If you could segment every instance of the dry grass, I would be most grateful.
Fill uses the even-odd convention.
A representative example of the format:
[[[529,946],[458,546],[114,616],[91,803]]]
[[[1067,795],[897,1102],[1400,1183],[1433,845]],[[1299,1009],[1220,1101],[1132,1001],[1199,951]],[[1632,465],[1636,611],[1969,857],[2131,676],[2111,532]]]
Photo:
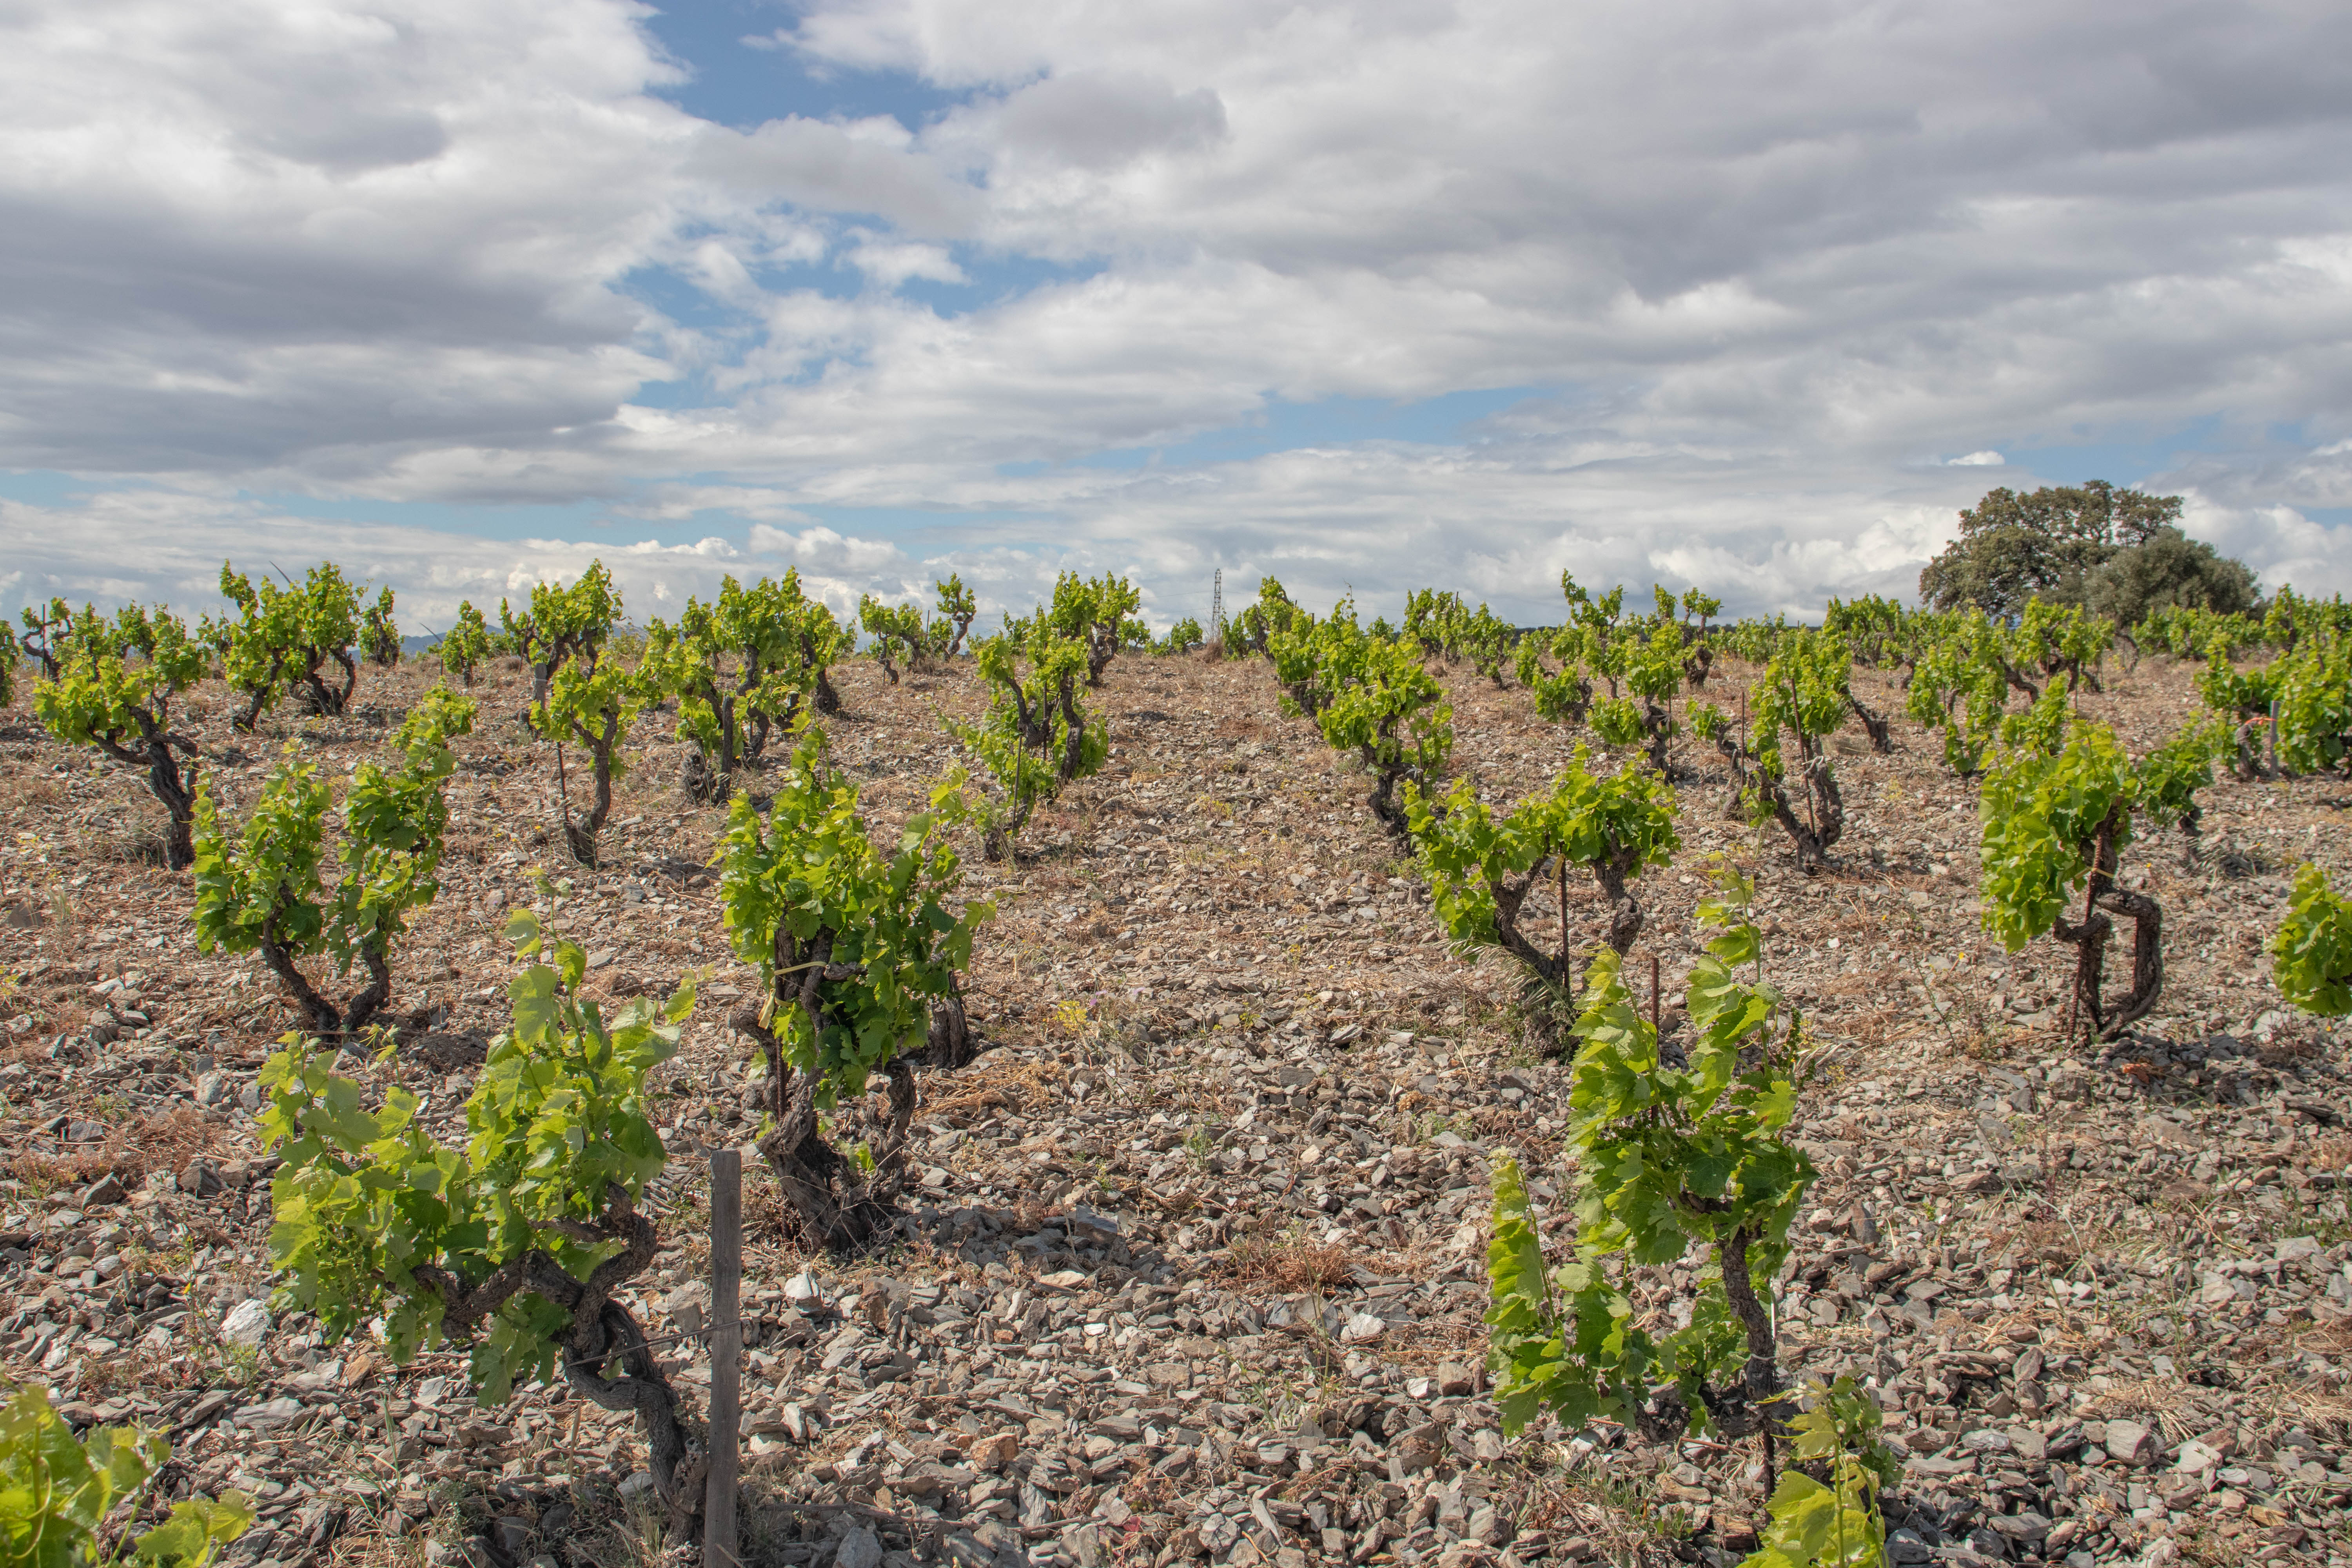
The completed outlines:
[[[1059,1064],[1049,1061],[989,1058],[952,1076],[953,1092],[919,1106],[919,1118],[941,1119],[992,1109],[1025,1111],[1046,1100],[1059,1087],[1066,1075]]]
[[[1236,1284],[1277,1295],[1336,1288],[1349,1279],[1356,1264],[1352,1254],[1342,1245],[1273,1237],[1245,1237],[1236,1240],[1224,1255],[1223,1272]]]
[[[121,1135],[93,1145],[19,1148],[0,1158],[0,1173],[41,1191],[93,1183],[111,1173],[133,1189],[155,1171],[178,1172],[194,1156],[215,1152],[221,1133],[192,1107],[183,1105],[170,1111],[149,1116]]]

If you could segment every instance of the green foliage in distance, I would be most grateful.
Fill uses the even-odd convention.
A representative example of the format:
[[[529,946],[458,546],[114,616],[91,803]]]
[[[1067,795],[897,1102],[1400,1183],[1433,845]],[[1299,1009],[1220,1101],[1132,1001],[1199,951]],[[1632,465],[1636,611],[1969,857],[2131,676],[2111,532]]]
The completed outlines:
[[[1495,947],[1510,953],[1537,983],[1563,1002],[1569,990],[1570,952],[1566,920],[1566,881],[1570,866],[1587,869],[1601,888],[1611,908],[1607,943],[1621,958],[1639,937],[1644,913],[1625,885],[1647,868],[1665,866],[1680,845],[1674,823],[1675,795],[1661,776],[1637,764],[1601,778],[1589,771],[1589,751],[1580,746],[1570,766],[1555,779],[1550,793],[1528,797],[1498,820],[1468,778],[1459,779],[1445,795],[1433,800],[1409,782],[1403,795],[1411,837],[1438,918],[1459,952]],[[1528,895],[1549,880],[1554,884],[1559,918],[1559,940],[1549,951],[1521,920]]]
[[[2295,652],[2308,639],[2340,641],[2352,637],[2352,604],[2338,595],[2323,601],[2300,595],[2290,586],[2284,586],[2265,608],[2262,618],[2263,640],[2284,652]]]
[[[2158,605],[2132,628],[2130,636],[2142,649],[2159,651],[2180,658],[2204,658],[2218,647],[2225,657],[2234,657],[2263,642],[2263,619],[2245,613],[2225,614],[2197,607]]]
[[[707,802],[722,801],[731,793],[737,770],[761,756],[772,729],[790,729],[814,688],[816,672],[805,659],[802,624],[809,605],[796,595],[797,585],[762,577],[747,589],[729,574],[712,605],[690,597],[675,627],[656,618],[648,625],[646,652],[637,670],[640,690],[675,697],[679,706],[677,737],[690,743],[681,779],[689,797]]]
[[[394,617],[394,591],[388,584],[381,589],[375,601],[365,609],[359,642],[365,658],[379,668],[389,669],[399,664],[404,649],[402,635]]]
[[[1033,618],[1034,628],[1078,644],[1085,652],[1086,684],[1098,686],[1102,672],[1121,647],[1121,627],[1140,605],[1140,591],[1124,577],[1108,574],[1089,580],[1066,571],[1058,576],[1051,604]]]
[[[0,1564],[9,1568],[78,1568],[128,1560],[154,1568],[200,1568],[251,1526],[255,1516],[247,1498],[231,1489],[210,1500],[198,1495],[174,1504],[167,1520],[133,1537],[126,1533],[111,1553],[101,1554],[101,1532],[110,1512],[128,1503],[135,1510],[171,1456],[163,1435],[128,1427],[95,1427],[79,1440],[41,1388],[18,1388],[0,1408]]]
[[[971,625],[978,613],[975,595],[962,584],[959,574],[953,574],[944,582],[934,582],[938,614],[930,623],[927,633],[931,650],[939,658],[951,659],[960,653]]]
[[[892,605],[869,594],[863,595],[860,605],[860,624],[873,641],[871,653],[894,686],[899,682],[899,664],[911,669],[929,645],[919,605]]]
[[[2242,562],[2221,556],[2211,544],[2189,539],[2179,527],[2168,523],[2148,533],[2137,546],[2121,551],[2091,571],[2084,587],[2085,607],[2123,626],[2134,626],[2159,608],[2189,608],[2206,613],[2228,615],[2245,612],[2255,603],[2257,588],[2256,574]]]
[[[2043,488],[2023,496],[2003,487],[1988,492],[1975,508],[1960,511],[1960,537],[1924,568],[1918,584],[1921,599],[1935,609],[1950,610],[1971,605],[1990,616],[2015,616],[2035,597],[2068,604],[2082,604],[2092,573],[2126,551],[2139,549],[2179,518],[2183,498],[2149,495],[2095,480],[2081,487]]]
[[[859,1246],[888,1227],[887,1207],[905,1176],[905,1136],[916,1100],[908,1057],[933,1045],[938,1065],[955,1066],[968,1052],[957,973],[970,968],[974,933],[995,911],[985,900],[951,908],[962,868],[948,835],[963,819],[962,779],[951,777],[934,793],[931,810],[908,819],[889,853],[877,847],[859,811],[856,785],[824,766],[823,733],[805,733],[778,783],[765,825],[746,799],[733,803],[720,859],[723,921],[733,952],[760,973],[762,1004],[751,1030],[765,1047],[767,1121],[757,1146],[814,1234],[834,1246]],[[822,1117],[841,1100],[860,1096],[877,1073],[890,1079],[891,1121],[868,1162],[847,1161],[826,1142]]]
[[[444,635],[434,649],[445,670],[457,674],[467,689],[475,683],[476,670],[499,650],[498,639],[488,631],[483,614],[467,601],[461,601],[454,627]]]
[[[403,761],[391,771],[367,761],[355,767],[345,795],[341,875],[331,890],[322,878],[324,826],[331,791],[315,766],[289,755],[273,773],[241,832],[231,833],[208,792],[200,791],[196,802],[194,931],[200,952],[258,952],[320,1033],[356,1032],[368,1025],[391,996],[390,953],[413,913],[434,900],[448,817],[445,786],[455,767],[449,740],[471,731],[475,704],[441,686],[427,691],[394,736]],[[321,994],[300,968],[300,960],[331,956],[340,975],[362,966],[369,980],[340,1005]]]
[[[1740,738],[1721,712],[1704,703],[1693,710],[1693,724],[1727,759],[1754,817],[1777,821],[1793,840],[1799,868],[1811,874],[1826,867],[1826,852],[1841,839],[1844,821],[1842,794],[1824,742],[1841,727],[1853,704],[1850,689],[1851,654],[1839,637],[1806,631],[1782,637],[1750,694],[1753,710],[1748,735]],[[1794,767],[1784,747],[1783,734],[1795,740]]]
[[[500,610],[508,641],[532,667],[535,690],[527,718],[535,733],[556,745],[561,818],[568,849],[578,862],[592,868],[598,864],[598,836],[611,811],[613,784],[626,772],[622,743],[646,696],[646,684],[622,664],[610,647],[622,613],[622,599],[608,570],[598,561],[571,585],[534,583],[526,611],[519,614],[504,600]],[[575,742],[589,753],[593,788],[590,808],[582,814],[572,807],[564,747]]]
[[[1199,622],[1190,616],[1176,620],[1165,637],[1155,640],[1150,646],[1150,651],[1156,656],[1181,655],[1205,645],[1206,637]]]
[[[1315,717],[1328,745],[1337,750],[1354,752],[1373,780],[1368,802],[1375,816],[1394,833],[1405,834],[1409,823],[1397,794],[1400,784],[1432,794],[1442,778],[1453,746],[1452,710],[1441,687],[1423,663],[1419,645],[1409,637],[1392,641],[1367,639],[1345,652],[1360,659],[1343,679],[1326,678],[1333,694]],[[1340,620],[1337,613],[1327,627]]]
[[[2299,870],[2289,914],[2270,942],[2275,981],[2283,996],[2294,1005],[2317,1016],[2337,1017],[2352,1014],[2352,900],[2333,892],[2323,871],[2308,863]]]
[[[1798,1465],[1817,1465],[1827,1468],[1826,1483],[1794,1467],[1783,1470],[1769,1497],[1768,1523],[1760,1533],[1759,1549],[1743,1561],[1740,1568],[1879,1568],[1885,1561],[1885,1526],[1877,1494],[1899,1485],[1903,1468],[1877,1436],[1883,1420],[1875,1399],[1842,1374],[1832,1386],[1814,1382],[1808,1390],[1812,1407],[1790,1423]]]
[[[233,721],[237,731],[253,732],[261,716],[282,697],[300,689],[309,710],[330,716],[343,713],[356,684],[362,614],[358,592],[335,564],[327,562],[310,569],[300,586],[280,586],[265,577],[257,585],[225,561],[220,576],[220,591],[237,607],[235,618],[204,618],[198,634],[219,651],[225,681],[246,697],[247,709]],[[339,682],[326,673],[331,664],[341,672]]]
[[[190,638],[182,621],[160,608],[151,615],[136,603],[127,605],[110,620],[88,606],[47,624],[42,651],[56,673],[37,684],[33,710],[45,728],[65,744],[91,746],[119,763],[145,770],[148,788],[166,812],[165,859],[174,871],[191,866],[198,766],[197,744],[170,729],[170,701],[205,677],[208,661],[204,646]]]
[[[1494,615],[1483,602],[1474,613],[1457,593],[1432,590],[1409,592],[1402,635],[1419,643],[1427,653],[1449,661],[1466,659],[1476,672],[1503,686],[1505,670],[1510,665],[1514,642],[1513,627]]]
[[[2079,1016],[2102,1038],[2112,1039],[2154,1007],[2162,985],[2161,909],[2149,894],[2117,883],[2120,851],[2132,841],[2137,816],[2177,821],[2194,807],[2195,790],[2211,775],[2200,768],[2194,741],[2164,749],[2136,763],[2105,723],[2077,721],[2059,745],[2042,743],[2005,749],[1987,774],[1980,793],[1983,923],[2012,952],[2046,932],[2077,947],[2077,972],[2070,1020]],[[2112,1007],[2103,994],[2104,956],[2113,920],[2119,915],[2135,921],[2132,989]],[[2082,921],[2069,921],[2066,912],[2079,894],[2084,902]]]
[[[519,910],[507,928],[527,964],[509,984],[513,1022],[492,1041],[466,1110],[468,1141],[460,1150],[440,1146],[417,1121],[417,1097],[395,1084],[372,1111],[364,1086],[334,1074],[308,1044],[291,1037],[264,1068],[263,1140],[283,1158],[272,1183],[271,1252],[283,1304],[315,1313],[330,1344],[380,1316],[396,1364],[446,1343],[470,1347],[470,1376],[484,1407],[504,1404],[519,1379],[552,1380],[560,1367],[572,1389],[605,1409],[635,1412],[651,1449],[653,1480],[677,1520],[695,1504],[680,1489],[686,1450],[672,1392],[619,1290],[651,1264],[659,1239],[637,1206],[667,1159],[647,1109],[650,1075],[677,1051],[680,1026],[694,1005],[690,983],[664,1003],[638,997],[609,1015],[580,993],[587,961],[579,945],[558,940],[548,963],[536,918]]]
[[[1571,1429],[1605,1415],[1663,1443],[1709,1430],[1727,1439],[1770,1430],[1782,1389],[1767,1299],[1788,1247],[1788,1229],[1817,1173],[1790,1131],[1803,1079],[1801,1020],[1770,985],[1741,983],[1735,971],[1760,961],[1760,936],[1744,910],[1753,887],[1727,868],[1717,869],[1717,895],[1701,902],[1699,919],[1711,934],[1685,996],[1694,1037],[1684,1066],[1661,1058],[1655,1029],[1639,1014],[1612,950],[1597,952],[1578,1025],[1570,1097],[1577,1234],[1572,1258],[1549,1267],[1516,1163],[1497,1161],[1490,1264],[1490,1362],[1496,1373],[1496,1405],[1513,1431],[1549,1410]],[[1636,1318],[1624,1274],[1633,1266],[1675,1263],[1698,1245],[1708,1263],[1691,1276],[1688,1326],[1658,1334]]]
[[[1097,773],[1110,754],[1107,725],[1082,706],[1081,689],[1088,657],[1084,643],[1052,632],[1041,621],[1027,623],[1025,645],[1008,634],[979,640],[974,646],[980,677],[993,689],[989,711],[977,724],[949,721],[946,729],[997,783],[998,797],[983,803],[976,813],[988,859],[1010,859],[1019,834],[1037,806],[1055,796],[1066,784]],[[1025,652],[1031,668],[1025,679],[1020,672],[1019,659]]]
[[[1292,631],[1301,619],[1311,620],[1312,616],[1292,602],[1279,581],[1268,575],[1261,579],[1257,599],[1231,618],[1224,634],[1228,653],[1266,655],[1273,637]],[[1214,636],[1220,628],[1210,627],[1210,635]]]

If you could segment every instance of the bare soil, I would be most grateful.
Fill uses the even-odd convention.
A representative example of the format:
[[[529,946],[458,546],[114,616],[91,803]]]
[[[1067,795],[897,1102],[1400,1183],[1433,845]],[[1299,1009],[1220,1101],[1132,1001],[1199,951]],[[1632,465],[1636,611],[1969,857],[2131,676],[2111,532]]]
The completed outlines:
[[[1409,865],[1362,805],[1364,779],[1278,709],[1265,664],[1121,657],[1096,695],[1115,739],[1110,768],[1039,816],[1015,866],[970,861],[970,891],[997,900],[969,986],[984,1055],[923,1081],[921,1178],[890,1247],[857,1259],[807,1255],[755,1161],[748,1162],[746,1555],[789,1564],[1118,1564],[1737,1560],[1762,1511],[1753,1451],[1699,1441],[1660,1451],[1613,1427],[1501,1433],[1482,1373],[1488,1159],[1516,1152],[1566,1241],[1565,1069],[1530,1047],[1507,971],[1449,953]],[[1875,1379],[1909,1468],[1893,1515],[1895,1562],[2352,1562],[2347,1041],[2282,1007],[2262,952],[2301,860],[2351,877],[2344,780],[2216,785],[2195,863],[2171,834],[2133,847],[2126,867],[2165,907],[2168,979],[2157,1013],[2115,1047],[2065,1037],[2072,952],[2049,941],[2008,955],[1982,936],[1974,896],[1975,789],[1942,768],[1933,737],[1898,720],[1894,755],[1839,738],[1849,826],[1824,876],[1800,877],[1786,845],[1732,818],[1722,764],[1688,739],[1677,750],[1684,857],[1638,883],[1668,1023],[1693,947],[1701,858],[1719,851],[1759,876],[1769,975],[1802,1005],[1828,1060],[1806,1092],[1801,1131],[1823,1171],[1777,1304],[1785,1359],[1799,1373]],[[257,963],[194,950],[187,881],[157,864],[159,815],[136,775],[39,733],[22,703],[0,718],[0,1312],[5,1376],[51,1386],[77,1418],[163,1426],[179,1448],[173,1489],[244,1488],[264,1512],[231,1561],[621,1564],[662,1554],[630,1429],[555,1389],[476,1409],[457,1352],[396,1368],[368,1344],[323,1345],[301,1315],[267,1310],[268,1160],[255,1143],[253,1076],[296,1016]],[[516,722],[528,688],[511,660],[477,687],[484,717],[460,751],[446,889],[395,959],[400,1053],[355,1075],[414,1086],[452,1139],[483,1043],[503,1024],[506,913],[527,905],[592,953],[592,987],[617,996],[703,974],[703,1005],[667,1079],[671,1171],[652,1210],[668,1246],[635,1304],[699,1400],[704,1150],[749,1142],[746,1045],[724,1021],[753,979],[724,946],[709,864],[722,814],[686,802],[666,718],[642,719],[598,872],[562,861],[553,755]],[[863,659],[843,668],[831,750],[885,832],[951,761],[939,719],[982,706],[968,664],[889,682]],[[211,787],[239,813],[284,745],[335,772],[377,751],[433,665],[363,678],[355,712],[234,737],[217,687],[188,705]],[[1453,670],[1458,767],[1506,803],[1562,765],[1577,738],[1537,718],[1526,695]],[[2145,745],[2196,710],[2189,669],[2151,658],[2084,701]],[[1560,920],[1589,946],[1607,911],[1574,884]],[[1732,662],[1706,693],[1728,707],[1749,671]],[[1672,1278],[1655,1270],[1640,1300],[1668,1311]]]

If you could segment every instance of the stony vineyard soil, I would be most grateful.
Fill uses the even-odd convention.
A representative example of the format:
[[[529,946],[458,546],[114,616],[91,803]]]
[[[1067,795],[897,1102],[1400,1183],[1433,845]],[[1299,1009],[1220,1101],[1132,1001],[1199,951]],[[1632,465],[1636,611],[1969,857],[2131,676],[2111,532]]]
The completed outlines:
[[[1109,769],[1034,825],[1017,868],[972,867],[971,890],[998,900],[971,984],[985,1055],[923,1083],[920,1193],[888,1250],[851,1261],[805,1255],[756,1160],[748,1164],[747,1549],[758,1563],[998,1565],[1734,1560],[1761,1511],[1751,1453],[1699,1442],[1660,1452],[1613,1428],[1503,1434],[1483,1388],[1486,1161],[1514,1150],[1563,1223],[1565,1071],[1521,1041],[1507,973],[1451,956],[1400,853],[1361,805],[1362,779],[1277,708],[1265,666],[1121,658],[1098,695],[1117,745]],[[1840,737],[1850,825],[1828,876],[1799,878],[1784,847],[1728,818],[1721,764],[1685,743],[1680,864],[1639,884],[1672,1026],[1703,854],[1720,849],[1760,873],[1770,975],[1803,1004],[1828,1056],[1800,1126],[1823,1171],[1777,1306],[1787,1358],[1801,1373],[1875,1377],[1908,1463],[1895,1561],[2352,1562],[2346,1040],[2279,1010],[2261,950],[2299,860],[2348,873],[2342,782],[2218,785],[2195,868],[2169,836],[2136,847],[2129,864],[2166,906],[2168,986],[2135,1044],[2092,1048],[2063,1039],[2071,957],[2051,942],[2005,956],[1977,928],[1974,797],[1916,729],[1890,757]],[[659,1556],[635,1436],[620,1420],[545,1388],[481,1411],[453,1353],[403,1367],[268,1306],[268,1163],[254,1142],[255,1071],[294,1017],[259,966],[193,950],[187,883],[150,863],[158,817],[132,775],[41,736],[19,704],[0,738],[0,965],[5,965],[0,1348],[8,1378],[49,1384],[80,1419],[142,1420],[174,1435],[176,1490],[241,1487],[263,1501],[235,1561],[624,1564]],[[649,714],[598,873],[565,867],[551,837],[553,758],[514,722],[526,689],[511,662],[478,687],[486,719],[460,749],[446,891],[397,958],[401,1051],[359,1076],[410,1083],[456,1139],[471,1067],[502,1020],[506,911],[528,904],[593,953],[592,989],[616,996],[708,976],[666,1103],[673,1167],[654,1210],[668,1245],[639,1300],[690,1395],[703,1381],[701,1150],[749,1141],[745,1046],[723,1023],[750,977],[726,952],[709,866],[719,815],[684,803],[667,721]],[[938,719],[980,706],[967,667],[889,683],[862,660],[845,669],[833,746],[881,828],[915,806],[949,760]],[[338,771],[378,750],[431,667],[364,680],[357,713],[237,740],[216,688],[194,704],[212,786],[241,810],[285,743]],[[1458,761],[1504,801],[1549,776],[1573,743],[1517,692],[1453,671]],[[2196,706],[2187,670],[2153,659],[2085,700],[2144,745]],[[1572,884],[1566,923],[1590,943],[1602,910]],[[1707,688],[1727,708],[1747,673],[1734,664]]]

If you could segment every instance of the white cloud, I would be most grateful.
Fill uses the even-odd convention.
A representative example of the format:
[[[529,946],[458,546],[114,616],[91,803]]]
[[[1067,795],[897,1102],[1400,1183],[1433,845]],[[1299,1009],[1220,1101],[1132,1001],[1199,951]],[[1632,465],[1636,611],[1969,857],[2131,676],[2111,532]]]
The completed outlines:
[[[750,548],[753,554],[780,557],[788,563],[830,575],[869,579],[875,574],[905,560],[896,546],[880,542],[845,536],[820,524],[807,527],[796,534],[761,523],[751,528]]]
[[[98,500],[9,514],[44,535],[33,575],[156,584],[182,570],[154,517],[177,517],[193,572],[246,528],[303,530],[240,493],[476,503],[596,501],[620,527],[669,542],[632,555],[650,594],[699,591],[736,550],[824,575],[828,593],[924,584],[933,561],[970,561],[1017,603],[1062,563],[1133,563],[1174,605],[1217,563],[1291,574],[1314,594],[1445,576],[1533,610],[1562,564],[1587,579],[1682,573],[1773,608],[1907,581],[2001,454],[2210,426],[2217,447],[2158,475],[2274,572],[2336,573],[2345,537],[2310,514],[2352,500],[2352,105],[2333,65],[2352,51],[2352,11],[2229,4],[2133,13],[2068,5],[1592,7],[1402,0],[1145,7],[1083,0],[1023,10],[956,0],[814,0],[770,45],[813,70],[911,72],[958,100],[929,122],[784,115],[743,132],[688,115],[651,90],[679,82],[625,0],[250,0],[229,8],[47,1],[0,16],[0,465],[82,474]],[[1328,397],[1391,404],[1503,386],[1541,390],[1454,443],[1349,440],[1244,460],[1002,472],[1173,444]],[[541,567],[522,546],[353,524],[334,534],[435,594]],[[919,279],[987,299],[945,316],[899,291]],[[639,389],[690,375],[709,407]],[[1995,447],[1923,464],[1956,430]],[[543,560],[563,571],[597,546],[555,541]]]

